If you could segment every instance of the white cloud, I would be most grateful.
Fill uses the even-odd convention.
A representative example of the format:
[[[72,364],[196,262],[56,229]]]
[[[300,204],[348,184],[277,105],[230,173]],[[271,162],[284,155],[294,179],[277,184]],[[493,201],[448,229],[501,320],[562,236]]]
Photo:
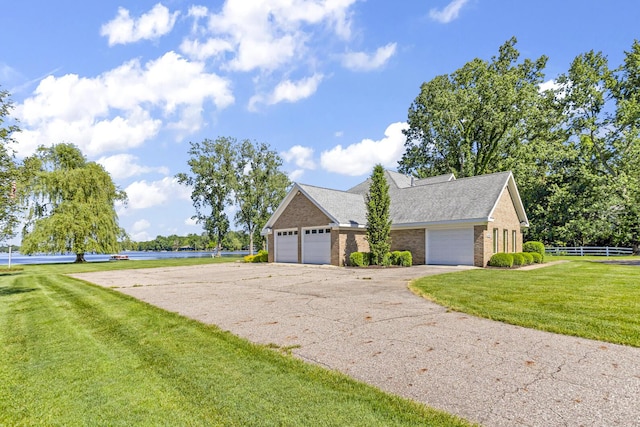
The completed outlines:
[[[281,82],[274,88],[273,92],[267,95],[254,95],[249,102],[249,110],[255,110],[257,104],[262,103],[269,105],[273,105],[282,102],[288,102],[293,103],[309,97],[314,94],[323,78],[323,74],[314,74],[314,75],[304,79],[296,81],[286,80]]]
[[[353,71],[370,71],[384,66],[387,62],[396,52],[396,43],[390,43],[377,49],[374,54],[369,54],[362,52],[353,52],[345,54],[342,61],[344,67]]]
[[[127,178],[138,175],[151,172],[157,172],[166,175],[170,172],[167,167],[149,167],[138,164],[138,157],[130,154],[119,154],[107,157],[102,157],[96,161],[103,166],[115,180]]]
[[[297,169],[287,174],[290,181],[295,182],[299,180],[302,176],[304,173],[304,169]]]
[[[156,39],[170,32],[174,25],[179,14],[179,12],[170,13],[168,8],[158,3],[148,12],[143,14],[137,19],[132,19],[128,10],[124,8],[119,8],[117,16],[112,20],[102,26],[100,34],[108,37],[108,44],[111,46],[118,44],[124,44],[131,43],[146,39]]]
[[[209,58],[218,56],[226,52],[233,51],[233,46],[229,41],[218,39],[209,39],[204,42],[200,42],[199,40],[194,40],[184,39],[180,46],[180,50],[189,57],[199,60],[205,60]]]
[[[229,52],[229,56],[222,67],[235,71],[245,72],[255,70],[272,71],[284,65],[299,61],[308,53],[308,42],[316,31],[329,31],[343,39],[347,39],[351,36],[350,8],[357,0],[312,1],[308,0],[265,0],[258,2],[248,2],[244,0],[226,0],[219,13],[209,13],[206,8],[200,7],[190,9],[189,14],[194,20],[192,40],[184,40],[182,48],[184,53],[194,58],[207,58],[223,52]],[[209,18],[206,29],[199,26],[199,22],[207,13]],[[203,42],[198,41],[199,36],[206,38]]]
[[[127,207],[132,210],[146,209],[157,206],[164,205],[168,202],[176,199],[189,200],[191,192],[190,189],[178,183],[176,179],[171,177],[167,177],[158,181],[148,182],[144,180],[135,182],[129,185],[125,190],[129,200]]]
[[[324,169],[328,171],[345,175],[356,176],[363,175],[370,172],[375,164],[381,164],[386,167],[394,167],[404,152],[404,145],[406,138],[402,131],[408,128],[407,122],[399,122],[389,125],[385,131],[385,137],[377,141],[369,139],[365,139],[358,143],[352,144],[345,148],[339,145],[330,150],[324,151],[321,155],[321,164]]]
[[[198,224],[197,219],[196,219],[192,217],[188,217],[184,222],[185,225],[192,226],[197,226]]]
[[[539,85],[539,90],[540,92],[544,92],[548,90],[557,90],[561,88],[561,85],[556,82],[556,81],[552,79],[547,81],[540,84]]]
[[[132,226],[132,231],[135,233],[139,233],[149,228],[151,225],[149,221],[145,219],[143,219],[136,221]]]
[[[201,128],[203,104],[211,100],[219,110],[235,102],[229,81],[205,70],[204,63],[190,61],[171,51],[159,58],[142,65],[137,59],[127,62],[94,78],[85,78],[71,73],[60,77],[50,76],[42,80],[31,97],[15,108],[15,116],[20,120],[23,131],[17,135],[19,153],[23,155],[30,154],[39,145],[63,142],[70,142],[79,146],[82,151],[91,156],[110,151],[123,150],[141,145],[158,134],[162,126],[185,133],[195,132]]]
[[[293,162],[297,167],[305,169],[309,169],[313,170],[316,166],[313,157],[314,150],[310,147],[304,147],[299,145],[295,145],[288,150],[281,153],[282,158],[289,163]]]
[[[441,10],[434,8],[429,11],[429,15],[432,19],[441,23],[448,23],[456,19],[458,16],[462,7],[469,1],[467,0],[454,0]]]

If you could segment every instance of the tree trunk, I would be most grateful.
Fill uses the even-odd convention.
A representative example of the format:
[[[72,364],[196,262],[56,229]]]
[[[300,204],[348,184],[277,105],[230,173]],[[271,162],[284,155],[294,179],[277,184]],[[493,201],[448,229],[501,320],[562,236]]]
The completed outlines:
[[[78,253],[77,255],[76,253],[76,258],[75,263],[85,263],[86,261],[84,255],[84,253]]]

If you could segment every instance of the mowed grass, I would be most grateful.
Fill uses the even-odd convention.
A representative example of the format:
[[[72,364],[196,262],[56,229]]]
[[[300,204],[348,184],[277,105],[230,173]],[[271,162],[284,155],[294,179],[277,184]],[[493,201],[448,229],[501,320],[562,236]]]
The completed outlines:
[[[480,269],[422,278],[412,283],[411,289],[425,297],[454,310],[526,327],[614,343],[640,347],[640,266],[611,265],[572,257],[571,261],[533,270]]]
[[[24,266],[22,271],[0,275],[0,425],[109,425],[306,426],[451,426],[468,425],[465,421],[405,399],[390,395],[340,374],[307,364],[276,350],[252,344],[229,333],[154,307],[112,290],[98,287],[62,274],[103,268],[114,269],[150,266],[130,262],[96,264]],[[152,266],[174,265],[165,260]]]

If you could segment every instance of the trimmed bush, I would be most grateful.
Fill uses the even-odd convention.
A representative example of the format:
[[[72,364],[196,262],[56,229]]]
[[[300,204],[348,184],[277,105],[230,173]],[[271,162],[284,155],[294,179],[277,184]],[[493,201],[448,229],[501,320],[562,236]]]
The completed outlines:
[[[268,262],[268,251],[264,250],[260,250],[257,254],[251,255],[247,255],[243,257],[243,261],[249,263],[264,263]]]
[[[349,256],[349,265],[353,266],[362,267],[367,266],[369,265],[370,257],[368,252],[352,252]]]
[[[545,252],[545,248],[543,243],[542,242],[534,241],[528,241],[523,244],[523,252],[527,252],[531,253],[533,252],[541,254],[542,260],[544,260]]]
[[[412,255],[410,251],[394,251],[390,253],[390,265],[408,267],[412,265]]]
[[[521,252],[523,253],[519,253],[524,257],[525,263],[525,265],[529,265],[534,263],[534,258],[532,254],[533,253],[527,252]]]
[[[259,262],[264,263],[268,262],[268,251],[264,250],[260,250],[254,257],[253,261],[251,262]]]
[[[412,255],[410,251],[401,251],[399,255],[397,265],[403,266],[404,267],[408,267],[412,266]]]
[[[383,257],[380,265],[384,267],[387,267],[392,265],[392,264],[391,260],[392,256],[390,252],[387,252]]]
[[[505,267],[510,268],[513,266],[514,260],[513,254],[507,253],[496,253],[489,259],[488,265],[494,267]]]
[[[392,265],[399,265],[400,251],[394,251],[390,253],[390,260]]]
[[[523,255],[521,254],[523,253],[514,253],[513,255],[512,253],[513,259],[513,266],[520,266],[525,265],[525,260]]]
[[[543,259],[541,255],[537,252],[527,252],[533,257],[534,263],[539,264],[543,263]]]

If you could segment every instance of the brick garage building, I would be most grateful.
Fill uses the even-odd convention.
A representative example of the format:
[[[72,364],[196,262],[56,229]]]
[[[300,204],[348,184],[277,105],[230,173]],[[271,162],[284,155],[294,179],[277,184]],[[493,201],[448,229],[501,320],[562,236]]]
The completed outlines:
[[[416,179],[391,171],[386,171],[386,180],[390,184],[391,250],[408,250],[412,252],[414,264],[466,265],[485,266],[494,252],[517,252],[522,250],[522,228],[529,225],[512,173],[504,172],[460,179],[456,180],[452,174],[422,179]],[[366,234],[366,215],[365,198],[370,184],[368,180],[347,191],[334,190],[296,183],[262,230],[268,239],[269,261],[317,264],[346,265],[351,252],[369,250]]]

